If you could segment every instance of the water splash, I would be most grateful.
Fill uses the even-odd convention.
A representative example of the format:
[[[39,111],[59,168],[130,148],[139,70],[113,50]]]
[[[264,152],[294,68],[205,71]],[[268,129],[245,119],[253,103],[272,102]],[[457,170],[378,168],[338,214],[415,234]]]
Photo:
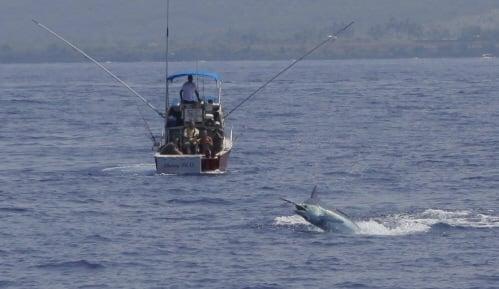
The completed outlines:
[[[319,232],[324,232],[323,230],[311,224],[304,220],[301,216],[297,215],[294,215],[290,216],[284,216],[276,217],[274,220],[273,225],[278,226],[292,227],[293,229],[298,228],[304,228],[308,231]]]
[[[384,217],[372,218],[355,222],[359,226],[360,231],[356,233],[362,235],[383,236],[397,236],[422,233],[429,232],[435,225],[442,224],[452,227],[469,228],[499,228],[499,216],[490,215],[464,210],[452,211],[436,209],[427,209],[421,213],[409,214],[397,214],[389,215]],[[283,216],[274,218],[274,225],[279,226],[305,226],[314,227],[297,214],[290,216]]]
[[[398,214],[376,219],[372,219],[362,222],[357,222],[361,230],[361,234],[376,235],[402,235],[427,232],[436,225],[441,224],[447,225],[452,227],[471,228],[494,228],[499,227],[499,216],[495,216],[475,213],[467,210],[451,211],[436,209],[428,209],[418,214]]]
[[[274,220],[274,225],[280,226],[284,226],[303,225],[309,225],[309,223],[300,216],[298,215],[294,215],[290,216],[284,216],[276,217]]]

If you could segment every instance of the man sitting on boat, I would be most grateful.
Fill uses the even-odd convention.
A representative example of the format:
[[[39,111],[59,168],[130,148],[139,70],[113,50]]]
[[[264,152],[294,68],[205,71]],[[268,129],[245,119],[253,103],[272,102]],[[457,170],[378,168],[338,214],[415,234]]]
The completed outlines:
[[[212,151],[213,153],[213,142],[212,138],[208,135],[207,131],[203,129],[201,132],[200,145],[202,155],[203,154],[208,158],[212,158],[213,156]]]
[[[182,155],[183,153],[177,148],[178,139],[175,139],[175,141],[171,141],[169,142],[165,145],[160,148],[160,153],[164,155]]]
[[[180,97],[182,101],[182,104],[196,104],[201,102],[197,88],[196,84],[193,81],[193,77],[192,75],[188,75],[188,79],[183,85],[180,91]],[[197,100],[196,102],[196,100],[194,96],[196,96]]]
[[[184,144],[183,148],[185,154],[193,154],[197,153],[198,149],[199,137],[199,131],[195,126],[194,122],[187,122],[187,126],[184,130]]]
[[[213,143],[213,147],[214,153],[212,154],[215,154],[221,151],[223,148],[224,132],[222,128],[221,127],[220,122],[216,121],[215,123],[215,127],[212,134],[214,136],[212,137]]]

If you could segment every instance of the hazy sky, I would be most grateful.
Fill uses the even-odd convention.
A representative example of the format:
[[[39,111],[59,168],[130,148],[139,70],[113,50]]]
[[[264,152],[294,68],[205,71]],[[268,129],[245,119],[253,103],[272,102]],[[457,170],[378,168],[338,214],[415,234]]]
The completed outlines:
[[[464,21],[481,23],[485,25],[497,25],[497,17],[493,17],[499,8],[499,0],[417,0],[379,0],[375,1],[345,0],[215,0],[208,1],[194,0],[171,0],[171,15],[172,41],[200,43],[234,35],[249,34],[270,38],[278,37],[287,38],[297,31],[305,31],[330,27],[335,23],[355,20],[357,31],[367,30],[370,25],[387,22],[390,17],[406,19],[424,24],[436,23],[452,27]],[[142,43],[161,43],[165,24],[165,0],[134,1],[130,0],[44,0],[0,0],[0,45],[7,44],[12,46],[43,47],[54,41],[47,34],[32,24],[31,19],[36,19],[81,45],[104,45],[113,44],[124,45]]]

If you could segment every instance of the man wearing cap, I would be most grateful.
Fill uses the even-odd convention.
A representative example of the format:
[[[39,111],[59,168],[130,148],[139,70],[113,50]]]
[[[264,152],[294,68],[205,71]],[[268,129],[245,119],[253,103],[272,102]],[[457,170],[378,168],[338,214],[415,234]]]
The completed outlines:
[[[199,93],[196,85],[193,81],[193,77],[192,75],[188,75],[188,79],[183,85],[180,91],[180,96],[183,104],[195,104],[199,102],[200,102]],[[197,101],[196,102],[195,96],[197,97]]]

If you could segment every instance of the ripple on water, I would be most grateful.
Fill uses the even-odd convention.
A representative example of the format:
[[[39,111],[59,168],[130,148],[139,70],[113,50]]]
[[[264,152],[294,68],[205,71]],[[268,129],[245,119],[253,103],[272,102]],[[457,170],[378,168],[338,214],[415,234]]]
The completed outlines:
[[[46,263],[35,266],[40,269],[59,270],[98,270],[106,268],[103,264],[92,262],[82,259],[83,260],[58,262]]]
[[[227,200],[220,198],[204,198],[186,199],[174,198],[169,200],[168,199],[167,203],[172,204],[190,204],[211,205],[229,205],[233,204],[233,203]]]
[[[475,59],[364,60],[304,61],[284,76],[286,80],[266,89],[227,123],[239,137],[231,155],[228,174],[221,176],[157,176],[151,149],[133,98],[87,63],[10,65],[0,65],[0,89],[7,98],[0,100],[0,150],[3,154],[0,175],[0,258],[0,279],[14,288],[41,288],[90,286],[116,288],[356,288],[366,284],[390,289],[400,283],[409,288],[435,287],[450,288],[462,287],[495,288],[498,280],[491,278],[499,260],[497,172],[499,138],[498,58],[487,62]],[[357,235],[322,232],[276,200],[282,195],[301,200],[316,182],[335,191],[324,198],[359,217],[354,219],[362,230]],[[198,64],[221,73],[230,84],[226,91],[226,109],[236,106],[239,97],[248,94],[286,62],[211,62]],[[109,63],[110,68],[136,86],[156,104],[160,104],[162,63]],[[155,134],[162,132],[162,121],[139,105]],[[172,71],[194,68],[196,63],[172,62]]]
[[[15,207],[0,207],[0,212],[13,213],[22,213],[30,211],[30,209],[29,208]]]

